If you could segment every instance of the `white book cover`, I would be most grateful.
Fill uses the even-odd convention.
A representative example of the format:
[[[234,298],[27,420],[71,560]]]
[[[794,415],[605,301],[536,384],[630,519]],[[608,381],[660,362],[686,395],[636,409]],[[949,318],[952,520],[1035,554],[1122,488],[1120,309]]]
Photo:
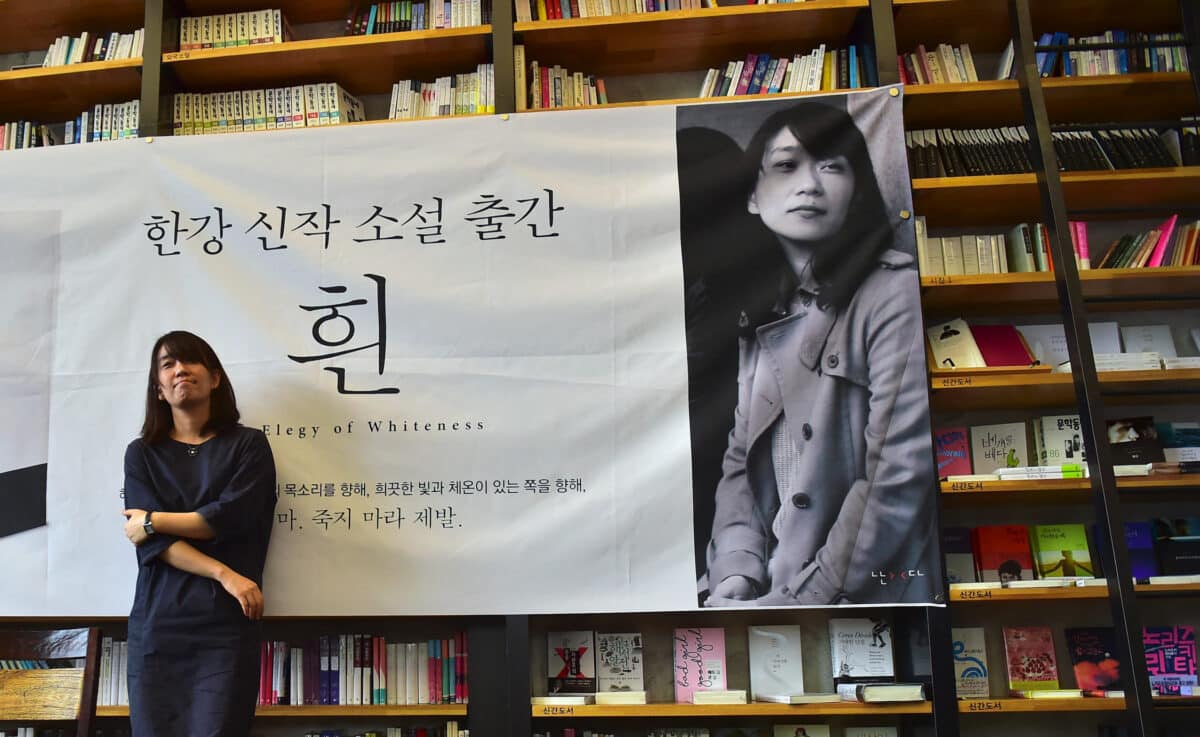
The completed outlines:
[[[890,679],[894,677],[894,667],[891,630],[886,620],[862,618],[831,618],[829,624],[831,663],[835,681],[865,679]]]
[[[431,695],[429,689],[429,659],[427,649],[423,647],[418,643],[416,647],[417,651],[417,703],[422,704],[426,704],[431,703]]]
[[[757,699],[761,695],[788,695],[804,693],[801,635],[800,625],[761,625],[748,627],[750,682],[752,699]]]
[[[1036,419],[1037,437],[1041,445],[1039,449],[1039,463],[1043,466],[1061,466],[1065,464],[1080,464],[1086,462],[1083,446],[1080,419],[1078,415],[1043,416]]]
[[[1166,358],[1174,358],[1178,356],[1169,325],[1127,326],[1120,327],[1120,332],[1123,343],[1124,351],[1128,353],[1138,353],[1155,352]]]
[[[410,706],[419,703],[418,690],[418,674],[419,668],[417,643],[403,643],[405,676],[403,680],[404,688],[403,696],[399,702]]]
[[[238,36],[238,22],[236,13],[226,13],[223,18],[223,22],[225,30],[225,43],[226,47],[235,47],[239,45]]]
[[[952,628],[952,651],[955,669],[956,693],[959,698],[989,698],[989,674],[987,663],[985,634],[983,627]]]
[[[595,633],[591,630],[550,632],[547,636],[547,673],[549,694],[565,694],[594,693],[596,689]]]
[[[823,724],[809,724],[780,724],[774,725],[772,733],[773,737],[830,737],[830,726]]]
[[[1000,468],[1009,468],[1033,465],[1029,457],[1026,428],[1023,422],[972,426],[970,429],[973,472],[977,474],[993,473]]]
[[[602,692],[629,692],[644,691],[643,660],[643,645],[641,633],[598,633],[596,639],[596,662],[597,691]]]
[[[1015,326],[1025,340],[1034,356],[1041,364],[1056,367],[1069,361],[1065,332],[1063,324],[1051,324],[1047,325],[1019,325]],[[1088,324],[1094,354],[1105,353],[1120,353],[1120,341],[1118,325],[1114,322],[1096,322]]]
[[[935,324],[926,331],[937,367],[944,369],[982,367],[986,365],[967,323],[961,318]]]
[[[944,274],[949,275],[962,275],[967,273],[962,246],[962,240],[960,236],[947,236],[940,239],[943,258]]]

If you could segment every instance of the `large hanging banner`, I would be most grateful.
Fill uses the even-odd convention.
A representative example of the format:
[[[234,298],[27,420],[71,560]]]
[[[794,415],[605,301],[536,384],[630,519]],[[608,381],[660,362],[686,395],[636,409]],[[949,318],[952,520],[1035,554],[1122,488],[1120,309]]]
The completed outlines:
[[[151,345],[164,332],[183,328],[207,338],[223,361],[246,424],[268,435],[280,481],[265,584],[268,615],[474,614],[675,610],[713,607],[933,604],[941,587],[934,526],[934,483],[918,290],[898,89],[793,99],[568,112],[226,136],[147,139],[1,153],[0,297],[7,321],[0,343],[0,616],[127,614],[137,561],[122,533],[122,454],[141,426]]]

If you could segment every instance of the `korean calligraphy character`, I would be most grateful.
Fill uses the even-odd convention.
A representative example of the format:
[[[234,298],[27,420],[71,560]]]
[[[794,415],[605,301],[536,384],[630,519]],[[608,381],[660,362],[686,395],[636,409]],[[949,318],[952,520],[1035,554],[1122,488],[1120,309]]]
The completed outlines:
[[[331,526],[344,526],[347,530],[351,529],[350,509],[346,508],[341,510],[319,509],[315,511],[313,516],[312,521],[322,526],[327,530]]]
[[[471,480],[469,479],[462,482],[463,486],[463,493],[467,495],[482,494],[488,494],[488,487],[485,480]]]
[[[434,518],[434,511],[432,507],[426,507],[418,510],[415,520],[415,525],[422,526],[428,529],[432,529]]]
[[[556,237],[560,234],[553,231],[555,218],[555,213],[563,211],[564,207],[554,205],[554,190],[543,188],[546,195],[544,206],[539,209],[538,205],[542,203],[542,197],[536,196],[526,199],[518,199],[517,202],[528,205],[527,209],[514,223],[520,223],[524,221],[537,211],[536,215],[525,223],[535,238]],[[544,230],[539,230],[539,226],[544,224]]]
[[[382,207],[373,204],[373,213],[361,223],[355,226],[356,230],[369,226],[373,233],[371,237],[353,238],[353,242],[360,243],[373,242],[387,240],[401,240],[404,236],[397,234],[384,235],[383,230],[390,227],[385,223],[398,224],[400,219],[385,214]]]
[[[456,515],[452,506],[449,506],[435,511],[436,519],[441,525],[442,529],[450,529],[460,525],[456,524]]]
[[[283,486],[284,493],[290,496],[296,496],[297,494],[298,485],[294,483],[285,483]]]
[[[544,494],[548,494],[550,490],[550,484],[548,479],[524,479],[524,490],[531,493]]]
[[[502,229],[506,219],[515,218],[510,208],[504,205],[502,199],[490,194],[484,194],[471,203],[478,208],[463,217],[475,227],[477,237],[482,241],[506,239]]]
[[[486,485],[484,485],[484,491],[478,491],[478,484],[480,483],[473,480],[454,480],[449,483],[449,493],[460,495],[474,495],[477,493],[486,493]]]
[[[333,218],[330,204],[322,204],[320,208],[311,212],[296,213],[303,220],[300,224],[292,228],[292,232],[305,228],[303,235],[308,237],[315,236],[323,236],[323,248],[328,250],[332,226],[343,221]]]
[[[224,246],[223,241],[225,231],[231,229],[232,225],[225,223],[223,208],[214,206],[215,220],[214,232],[203,242],[202,247],[205,253],[211,255],[216,255],[222,252]],[[188,218],[191,222],[200,224],[195,228],[193,234],[187,240],[194,238],[204,233],[214,221],[214,215]]]
[[[440,244],[447,242],[442,237],[443,199],[436,196],[432,198],[433,206],[428,208],[420,203],[414,203],[414,212],[401,225],[406,226],[415,220],[419,221],[420,225],[414,226],[421,244],[426,245]]]
[[[413,482],[409,481],[405,481],[400,483],[401,496],[409,496],[413,495],[414,490],[414,486]]]
[[[498,494],[515,494],[519,493],[520,485],[517,481],[498,479],[493,481],[493,493]]]
[[[299,484],[296,489],[296,496],[305,496],[309,495],[309,487],[305,484]]]
[[[388,510],[383,510],[382,515],[382,521],[384,526],[390,526],[394,525],[398,530],[401,526],[404,518],[402,511],[399,507],[395,507]]]
[[[348,482],[342,482],[340,485],[340,493],[342,497],[347,497],[352,495],[351,484]]]
[[[267,213],[260,211],[258,219],[244,232],[248,234],[261,225],[269,233],[278,233],[269,239],[267,235],[256,236],[264,252],[289,248],[286,244],[280,242],[278,245],[268,245],[269,242],[279,241],[283,238],[286,226],[287,216],[287,208],[276,205],[279,215],[277,230],[270,225]]]
[[[331,497],[335,495],[336,488],[336,484],[333,482],[327,482],[322,484],[321,491],[321,495],[328,497]]]
[[[378,485],[383,489],[377,493],[381,495],[388,496],[400,496],[400,482],[390,481],[388,482],[382,482]]]
[[[314,340],[325,348],[340,348],[352,342],[356,333],[355,321],[341,311],[345,308],[369,305],[369,299],[358,298],[321,305],[299,305],[300,309],[310,312],[325,312],[313,324],[311,333]],[[338,357],[366,350],[377,349],[377,373],[382,376],[386,359],[386,278],[370,273],[363,275],[375,283],[376,340],[372,342],[323,354],[306,356],[288,355],[291,360],[301,363]],[[399,389],[395,387],[384,387],[376,389],[356,390],[346,388],[346,368],[326,366],[322,369],[337,375],[337,390],[339,394],[399,394]],[[347,286],[337,285],[317,287],[323,293],[339,295],[347,292]],[[325,329],[332,324],[332,332],[328,336]]]
[[[444,484],[440,481],[424,481],[418,483],[419,495],[429,495],[436,494],[440,495],[444,493]]]
[[[380,524],[381,514],[379,508],[375,508],[371,510],[366,510],[362,512],[363,522],[368,526],[374,525],[375,529],[380,529]]]
[[[366,482],[353,482],[351,485],[351,491],[353,495],[366,497],[369,496],[368,488]]]
[[[458,480],[451,480],[448,485],[448,490],[450,494],[463,495],[462,482]]]
[[[586,492],[583,482],[581,478],[559,479],[559,483],[565,483],[566,487],[566,491],[571,491],[583,493]]]
[[[276,512],[276,520],[278,525],[288,527],[289,531],[294,531],[297,527],[297,519],[293,508],[288,508],[287,510]]]
[[[179,243],[179,236],[190,231],[180,226],[180,212],[176,210],[170,210],[171,218],[158,215],[151,215],[149,222],[142,223],[147,229],[147,239],[155,246],[159,256],[179,255],[180,251],[176,250],[165,252],[165,248],[177,248]],[[168,238],[168,230],[165,226],[170,224],[170,238]],[[171,242],[169,246],[165,245],[167,241]]]

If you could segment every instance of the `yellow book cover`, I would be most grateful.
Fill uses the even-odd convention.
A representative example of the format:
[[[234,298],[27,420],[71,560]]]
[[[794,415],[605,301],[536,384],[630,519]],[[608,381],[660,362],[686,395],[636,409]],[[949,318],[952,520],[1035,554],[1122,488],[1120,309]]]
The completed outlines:
[[[835,89],[834,78],[833,74],[836,60],[836,52],[832,51],[827,51],[825,55],[825,62],[823,66],[821,90],[830,90]]]
[[[546,3],[546,0],[537,0],[538,20],[547,20],[548,18]]]
[[[514,46],[514,64],[516,99],[516,111],[523,111],[527,109],[526,86],[525,49],[524,44],[518,44]]]

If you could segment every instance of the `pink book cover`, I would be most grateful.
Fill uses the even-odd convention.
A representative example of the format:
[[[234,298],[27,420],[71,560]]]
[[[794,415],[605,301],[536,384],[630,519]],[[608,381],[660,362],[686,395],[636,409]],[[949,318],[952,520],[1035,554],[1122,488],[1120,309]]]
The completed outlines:
[[[1009,687],[1013,691],[1059,689],[1059,681],[1052,634],[1049,627],[1041,626],[1029,627],[1004,627],[1003,632]]]
[[[937,469],[937,475],[939,479],[955,475],[968,475],[973,473],[970,455],[968,432],[966,427],[944,427],[934,429],[934,434]]]
[[[1073,221],[1071,225],[1080,266],[1081,269],[1090,269],[1090,256],[1087,232],[1087,223],[1083,221]]]
[[[1159,226],[1160,235],[1147,265],[1149,267],[1158,267],[1162,265],[1163,256],[1167,245],[1170,241],[1178,219],[1178,215],[1176,214],[1167,219],[1163,224]]]
[[[757,54],[753,54],[748,55],[743,68],[742,75],[736,87],[735,95],[745,95],[753,77],[758,58]]]
[[[672,645],[673,651],[675,701],[679,703],[691,703],[694,691],[726,690],[725,630],[721,627],[711,628],[675,628]]]
[[[971,333],[988,367],[1001,366],[1029,366],[1034,362],[1018,331],[1011,325],[970,325]]]

